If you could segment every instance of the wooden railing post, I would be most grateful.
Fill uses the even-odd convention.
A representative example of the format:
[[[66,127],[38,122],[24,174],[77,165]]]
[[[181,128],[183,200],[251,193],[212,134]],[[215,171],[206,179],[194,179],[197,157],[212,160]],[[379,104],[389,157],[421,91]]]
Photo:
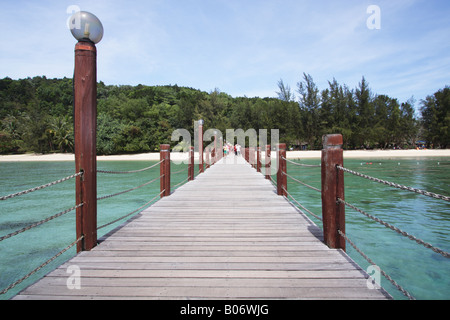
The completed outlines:
[[[249,162],[252,167],[255,168],[255,149],[254,147],[250,147],[248,148],[249,156]]]
[[[286,157],[286,144],[278,144],[277,149],[278,166],[277,177],[277,194],[283,196],[287,196],[287,183],[286,168],[287,170],[286,164],[286,160],[284,160]]]
[[[322,212],[324,235],[324,242],[331,248],[345,250],[345,239],[339,235],[338,230],[345,233],[345,206],[336,200],[339,198],[344,200],[344,176],[343,171],[337,169],[337,166],[343,166],[343,138],[341,134],[324,136],[323,141],[323,146],[321,164],[322,201]]]
[[[160,145],[160,161],[164,160],[160,165],[160,186],[161,198],[166,197],[164,196],[169,196],[171,191],[170,188],[170,145],[166,144],[162,144],[164,145]]]
[[[257,160],[256,166],[257,172],[261,172],[261,147],[257,147],[257,158],[256,162]]]
[[[76,44],[75,51],[74,88],[74,120],[75,166],[76,172],[83,172],[83,175],[76,178],[76,205],[83,205],[76,209],[76,235],[77,239],[83,237],[83,239],[77,243],[77,252],[84,251],[89,251],[97,245],[97,173],[96,150],[97,92],[97,85],[96,48],[93,42],[86,41],[80,41]]]
[[[217,133],[215,133],[214,138],[214,152],[212,156],[213,160],[213,164],[215,164],[218,160],[218,151],[217,147],[218,149]]]
[[[199,172],[200,174],[204,172],[204,168],[203,151],[203,128],[204,120],[199,120],[199,128],[198,133],[199,141],[198,145],[199,159]]]
[[[270,180],[271,176],[271,171],[270,166],[271,168],[271,145],[266,145],[265,150],[265,176],[267,180]]]
[[[194,147],[190,147],[189,159],[188,170],[188,181],[190,181],[194,180]]]
[[[206,168],[207,170],[210,166],[210,148],[208,147],[206,147],[206,158],[205,160],[206,164]]]

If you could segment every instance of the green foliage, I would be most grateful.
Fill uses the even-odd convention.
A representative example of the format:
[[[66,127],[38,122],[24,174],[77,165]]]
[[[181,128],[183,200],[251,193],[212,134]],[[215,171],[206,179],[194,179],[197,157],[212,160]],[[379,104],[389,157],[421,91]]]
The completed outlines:
[[[384,95],[374,95],[364,77],[358,87],[352,90],[334,80],[321,92],[310,75],[303,74],[303,79],[298,84],[298,101],[288,85],[284,84],[282,79],[278,83],[278,98],[263,98],[233,97],[217,89],[208,93],[194,89],[175,85],[161,86],[111,86],[99,81],[97,89],[97,154],[114,154],[158,151],[161,143],[171,143],[174,147],[178,142],[170,142],[172,132],[179,128],[188,129],[193,138],[194,121],[201,119],[205,121],[204,130],[215,128],[225,133],[227,129],[280,129],[280,141],[292,147],[306,147],[310,149],[320,149],[323,134],[343,133],[346,148],[380,148],[413,146],[420,126],[414,115],[414,100],[399,104],[397,100]],[[73,79],[48,79],[44,76],[24,79],[14,80],[8,78],[0,79],[0,153],[36,152],[40,153],[57,152],[73,152],[74,147],[73,122]],[[422,130],[424,138],[437,147],[449,146],[449,113],[450,89],[447,87],[422,101]]]
[[[446,86],[445,88],[436,92],[433,96],[429,96],[424,100],[421,103],[422,124],[424,129],[424,137],[427,141],[429,146],[439,148],[446,148],[450,146],[450,87]]]

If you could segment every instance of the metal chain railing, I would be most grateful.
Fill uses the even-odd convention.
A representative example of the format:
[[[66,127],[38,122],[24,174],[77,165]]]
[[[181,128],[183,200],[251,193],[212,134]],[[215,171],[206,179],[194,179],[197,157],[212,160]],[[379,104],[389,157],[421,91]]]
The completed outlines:
[[[271,175],[269,176],[270,178],[270,180],[272,184],[276,187],[277,187],[277,182],[273,179]]]
[[[158,198],[159,197],[166,191],[164,190],[163,190],[151,200],[142,206],[135,210],[123,216],[112,221],[101,226],[97,227],[97,230],[101,229],[117,222],[131,215],[140,211],[146,207],[152,202]]]
[[[396,232],[416,242],[417,243],[422,245],[427,248],[431,249],[435,252],[440,254],[447,258],[450,258],[450,253],[444,251],[408,233],[378,218],[373,216],[351,204],[339,198],[338,197],[337,201],[345,205],[375,221]]]
[[[54,256],[42,264],[26,275],[13,283],[6,288],[1,291],[0,290],[0,295],[7,293],[10,290],[40,270],[49,264],[64,253],[74,246],[83,239],[83,236],[79,238],[74,242],[62,250]]]
[[[179,183],[174,186],[173,188],[176,188],[185,183],[188,181],[189,177],[185,179]]]
[[[283,189],[289,197],[291,197],[292,200],[304,210],[313,216],[317,219],[321,221],[323,221],[322,218],[312,212],[306,208],[293,197],[283,186]],[[287,198],[286,199],[289,201]]]
[[[407,291],[396,282],[387,274],[380,268],[380,271],[383,276],[393,285],[407,297],[411,300],[415,300],[415,298]],[[338,233],[356,250],[363,258],[367,260],[370,264],[375,266],[376,264],[363,252],[347,237],[347,235],[340,230],[338,230]]]
[[[134,173],[143,172],[151,169],[159,165],[166,160],[164,160],[164,159],[153,165],[142,169],[129,171],[113,171],[101,170],[97,170],[98,173],[115,174],[130,174]]]
[[[403,231],[398,228],[387,223],[382,220],[371,215],[341,199],[337,198],[337,203],[341,203],[365,215],[375,221],[380,223],[385,226],[414,241],[448,258],[450,254],[426,242]],[[359,173],[345,168],[341,166],[337,166],[337,169],[377,182],[390,186],[401,189],[414,192],[442,200],[449,201],[450,197],[443,196],[438,194],[422,190],[401,185]],[[413,296],[397,283],[385,272],[380,269],[381,274],[395,287],[407,297],[412,300],[416,299]],[[338,229],[338,233],[364,258],[371,264],[374,265],[376,264],[366,255],[342,232]],[[306,208],[300,203],[287,191],[285,187],[281,187],[284,191],[297,205],[320,221],[322,221],[322,219]],[[322,192],[317,188],[313,187],[293,177],[285,172],[281,172],[292,180],[309,188],[318,192]],[[321,167],[321,166],[308,165],[300,164],[282,157],[282,159],[296,166]]]
[[[443,200],[446,201],[450,201],[450,197],[419,189],[402,185],[384,180],[377,178],[372,177],[343,167],[341,166],[337,166],[337,169],[341,170],[348,173],[376,182],[400,189],[413,192],[430,197]]]
[[[312,165],[299,163],[288,159],[284,157],[280,157],[284,160],[292,164],[297,166],[308,167],[321,167],[321,165]]]
[[[306,187],[307,187],[318,192],[321,192],[321,190],[305,183],[293,177],[288,174],[283,172],[284,176],[285,174],[286,176],[294,181],[303,185]]]
[[[119,195],[123,194],[139,189],[152,183],[163,177],[164,175],[161,176],[156,178],[148,182],[136,187],[126,190],[113,194],[108,195],[100,197],[97,198],[98,201],[101,200],[114,197]]]
[[[78,173],[74,174],[65,178],[54,181],[47,184],[36,187],[23,191],[5,196],[0,197],[0,201],[3,200],[10,199],[19,196],[23,195],[39,190],[55,185],[74,178],[83,175],[83,171]]]
[[[84,238],[82,235],[81,237],[35,269],[20,279],[16,281],[0,292],[1,296],[46,266],[58,257],[71,248]],[[71,208],[60,212],[52,216],[32,224],[26,227],[1,237],[0,236],[0,241],[2,241],[12,237],[57,218],[65,214],[75,210],[83,206],[83,203]],[[80,172],[73,175],[36,187],[9,195],[0,197],[0,200],[7,200],[55,185],[82,175],[85,173]],[[141,211],[153,202],[165,192],[164,190],[149,201],[139,208],[113,221],[99,227],[96,229],[100,229],[110,225],[127,217]],[[143,172],[151,169],[163,163],[166,160],[162,160],[153,165],[143,169],[128,171],[117,171],[97,170],[98,173],[117,174],[129,174]],[[97,198],[97,200],[100,200],[120,195],[146,186],[162,178],[164,175],[161,176],[139,186],[113,194]]]
[[[52,220],[72,211],[73,211],[83,206],[83,204],[80,204],[64,211],[58,213],[52,216],[40,221],[30,225],[22,229],[16,231],[7,235],[0,237],[0,241],[7,239],[24,232]]]

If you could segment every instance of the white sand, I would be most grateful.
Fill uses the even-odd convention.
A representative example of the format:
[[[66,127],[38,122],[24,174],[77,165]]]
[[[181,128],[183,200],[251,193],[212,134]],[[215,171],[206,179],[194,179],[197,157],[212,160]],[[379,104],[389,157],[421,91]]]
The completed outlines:
[[[363,150],[349,151],[344,151],[344,158],[361,158],[365,159],[384,158],[410,158],[433,157],[450,157],[450,149],[444,150],[379,150],[367,151]],[[44,155],[38,154],[24,154],[22,155],[6,155],[0,156],[0,162],[48,161],[74,161],[74,154],[48,154]],[[124,155],[102,156],[97,157],[97,161],[158,161],[160,157],[159,153],[144,153],[146,154]],[[287,151],[287,158],[294,159],[319,159],[321,156],[321,151]],[[188,154],[179,153],[171,153],[171,158],[174,160],[185,160]],[[196,154],[194,158],[198,158]]]
[[[433,157],[450,157],[450,149],[440,150],[418,150],[412,149],[410,150],[358,150],[344,151],[344,158],[361,158],[365,159],[380,158],[410,158]],[[321,151],[291,151],[287,153],[287,158],[296,159],[319,158],[321,157]]]

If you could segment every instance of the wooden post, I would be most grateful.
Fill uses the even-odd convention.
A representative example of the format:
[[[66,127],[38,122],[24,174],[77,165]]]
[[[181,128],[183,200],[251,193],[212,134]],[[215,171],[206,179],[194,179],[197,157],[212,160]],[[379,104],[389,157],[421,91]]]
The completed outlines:
[[[286,162],[287,161],[282,158],[286,158],[286,144],[278,144],[277,147],[278,168],[277,175],[277,194],[283,196],[287,196],[287,192],[284,190],[287,190]]]
[[[206,158],[205,160],[206,164],[206,168],[207,170],[210,166],[210,148],[208,147],[206,147]]]
[[[204,172],[203,150],[203,120],[200,120],[199,123],[199,128],[198,132],[199,138],[198,149],[199,155],[199,172],[200,174]]]
[[[75,47],[74,90],[74,128],[75,150],[75,162],[76,172],[83,172],[83,175],[76,178],[76,205],[84,204],[76,210],[76,234],[78,240],[82,235],[84,239],[77,244],[77,252],[84,251],[89,251],[97,245],[97,177],[96,148],[97,83],[96,50],[95,44],[89,41],[79,41]]]
[[[213,156],[212,156],[214,160],[213,159],[213,164],[215,164],[218,160],[218,151],[217,147],[218,147],[217,139],[217,135],[215,132],[214,139],[214,152]]]
[[[256,166],[257,172],[261,172],[261,148],[259,147],[257,147],[257,157],[256,162],[257,160]]]
[[[190,181],[194,180],[194,147],[191,146],[190,149],[189,159],[188,170],[188,181]]]
[[[270,180],[271,176],[271,168],[270,170],[271,164],[271,145],[266,145],[265,150],[265,176],[267,180]]]
[[[343,166],[343,137],[340,135],[328,135],[323,137],[323,146],[321,164],[322,201],[322,212],[324,235],[324,242],[331,248],[345,250],[345,239],[339,235],[338,230],[345,233],[345,205],[337,202],[337,198],[344,200],[344,171],[336,169],[338,165]]]
[[[254,168],[255,166],[254,167],[255,162],[254,160],[255,156],[255,152],[254,147],[249,147],[248,149],[249,157],[248,155],[250,165]]]
[[[166,144],[162,144],[164,145],[160,145],[160,161],[164,160],[160,165],[160,186],[161,198],[166,197],[164,196],[169,196],[171,192],[170,187],[170,145]]]
[[[210,166],[215,164],[215,153],[216,149],[214,148],[211,152],[211,157]]]

